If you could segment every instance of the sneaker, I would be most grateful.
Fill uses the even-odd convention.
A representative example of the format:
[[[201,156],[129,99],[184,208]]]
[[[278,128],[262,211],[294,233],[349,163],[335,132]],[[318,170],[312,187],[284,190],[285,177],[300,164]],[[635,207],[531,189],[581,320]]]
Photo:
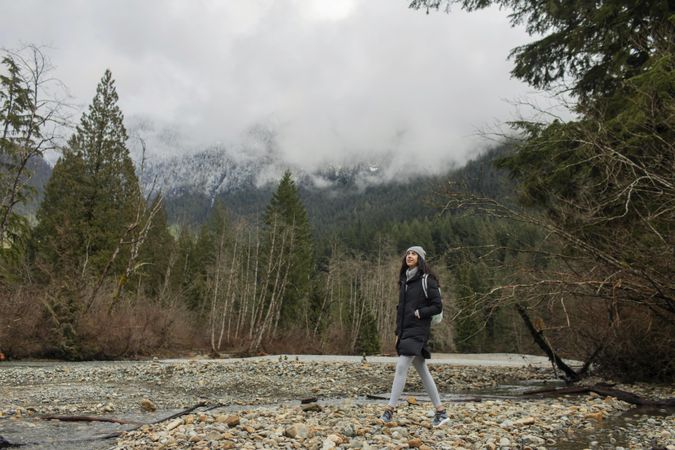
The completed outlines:
[[[434,417],[432,421],[432,425],[435,427],[438,427],[448,422],[449,420],[447,414],[448,413],[444,410],[440,411],[436,411]]]
[[[384,413],[382,414],[381,419],[384,423],[390,423],[393,419],[393,411],[389,409],[385,409]]]

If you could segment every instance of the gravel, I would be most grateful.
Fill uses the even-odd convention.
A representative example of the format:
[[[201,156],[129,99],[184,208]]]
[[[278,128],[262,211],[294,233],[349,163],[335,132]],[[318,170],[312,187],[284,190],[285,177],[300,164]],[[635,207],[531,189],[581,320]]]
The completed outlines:
[[[459,366],[436,362],[429,367],[447,406],[450,424],[434,430],[430,425],[432,408],[415,373],[411,370],[406,391],[410,397],[397,410],[394,424],[383,424],[379,418],[385,402],[367,396],[387,396],[395,370],[392,362],[351,360],[331,361],[284,356],[253,359],[221,360],[171,360],[69,363],[0,363],[0,435],[12,443],[32,443],[36,449],[47,435],[55,449],[68,439],[90,437],[92,432],[126,432],[118,438],[90,443],[79,448],[139,449],[144,448],[363,448],[493,448],[665,448],[675,450],[675,418],[671,409],[641,410],[619,400],[592,395],[526,400],[511,395],[531,386],[559,386],[548,367],[506,367]],[[148,423],[202,402],[206,405],[187,415],[130,431],[134,425],[89,423],[67,424],[39,419],[43,414],[102,416]],[[675,397],[674,386],[636,385],[615,386],[651,398]],[[477,392],[488,396],[481,402],[458,402]],[[313,402],[301,405],[300,399],[315,398]]]

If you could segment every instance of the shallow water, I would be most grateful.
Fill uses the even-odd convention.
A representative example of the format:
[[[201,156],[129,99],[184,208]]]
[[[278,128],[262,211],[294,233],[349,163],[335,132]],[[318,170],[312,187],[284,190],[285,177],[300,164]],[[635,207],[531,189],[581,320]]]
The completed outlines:
[[[22,449],[47,449],[51,450],[62,449],[82,450],[91,449],[108,449],[114,444],[114,439],[102,440],[97,437],[130,428],[130,426],[98,422],[73,422],[47,421],[34,418],[27,419],[0,419],[0,435],[13,444],[20,444]]]
[[[653,418],[663,418],[675,415],[675,409],[671,409],[650,407],[635,407],[618,416],[609,417],[602,421],[595,423],[592,428],[579,430],[574,434],[559,440],[558,445],[551,447],[560,450],[578,450],[582,443],[584,447],[592,447],[595,449],[615,449],[616,447],[635,448],[630,443],[630,425],[642,416]]]

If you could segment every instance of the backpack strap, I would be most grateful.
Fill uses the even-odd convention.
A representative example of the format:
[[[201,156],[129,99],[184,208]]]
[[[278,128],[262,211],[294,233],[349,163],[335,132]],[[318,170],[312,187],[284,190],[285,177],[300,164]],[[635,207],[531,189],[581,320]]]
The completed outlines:
[[[425,273],[422,278],[422,285],[425,297],[428,301],[429,298],[428,291],[428,278],[429,274]],[[438,289],[440,294],[441,291],[440,286]]]

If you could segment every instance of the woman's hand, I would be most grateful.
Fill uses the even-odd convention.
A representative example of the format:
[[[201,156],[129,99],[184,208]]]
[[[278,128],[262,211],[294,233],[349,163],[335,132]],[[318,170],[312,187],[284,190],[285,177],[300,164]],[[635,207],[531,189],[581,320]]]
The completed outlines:
[[[415,310],[414,314],[417,319],[420,319],[420,315],[419,310]]]

